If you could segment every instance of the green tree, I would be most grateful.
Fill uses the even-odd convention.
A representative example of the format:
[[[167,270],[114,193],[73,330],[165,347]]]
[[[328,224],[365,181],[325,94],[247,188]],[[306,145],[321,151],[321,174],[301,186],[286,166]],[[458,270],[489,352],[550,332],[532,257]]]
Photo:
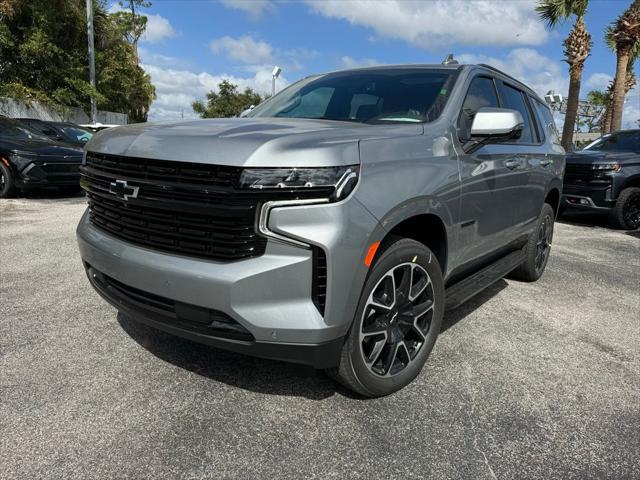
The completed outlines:
[[[218,92],[210,91],[206,96],[206,103],[202,101],[198,100],[192,103],[192,109],[203,118],[222,118],[238,116],[245,109],[252,105],[258,105],[263,99],[260,94],[248,87],[242,92],[238,92],[238,86],[224,79],[218,86]]]
[[[147,8],[153,4],[149,1],[143,0],[120,0],[119,5],[123,8],[127,8],[129,11],[119,11],[114,14],[122,26],[127,25],[121,31],[127,40],[133,47],[137,62],[139,63],[138,48],[138,42],[146,29],[147,21],[147,17],[136,12],[136,9]]]
[[[635,83],[635,77],[633,73],[633,66],[640,53],[640,0],[635,0],[629,7],[612,25],[607,31],[606,35],[609,45],[614,47],[616,54],[616,73],[612,87],[611,104],[611,123],[610,130],[614,131],[621,128],[625,96]]]
[[[554,28],[571,18],[576,17],[571,31],[563,43],[565,60],[568,64],[570,81],[567,99],[567,110],[565,116],[562,134],[562,146],[569,151],[572,143],[574,127],[577,115],[581,82],[585,61],[590,54],[592,45],[591,35],[587,31],[584,21],[584,16],[587,10],[588,0],[540,0],[536,9],[541,19],[546,22],[548,28]]]
[[[149,107],[156,95],[149,76],[138,65],[132,45],[126,39],[117,16],[107,13],[104,0],[94,0],[94,21],[97,83],[95,91],[89,83],[85,1],[76,0],[3,0],[0,4],[0,95],[82,108],[88,111],[91,94],[95,96],[99,109],[128,113],[131,122],[146,120]]]

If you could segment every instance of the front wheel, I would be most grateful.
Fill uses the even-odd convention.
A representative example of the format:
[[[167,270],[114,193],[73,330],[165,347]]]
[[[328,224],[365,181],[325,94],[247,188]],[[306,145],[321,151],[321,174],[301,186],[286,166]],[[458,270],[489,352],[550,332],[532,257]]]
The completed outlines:
[[[342,350],[339,367],[328,372],[333,378],[352,390],[366,397],[376,397],[388,395],[406,386],[419,374],[432,349],[440,330],[444,308],[444,293],[442,273],[437,259],[425,245],[410,239],[400,239],[388,245],[373,265],[363,290],[352,326]]]
[[[640,188],[634,187],[630,187],[623,190],[619,196],[615,206],[611,211],[610,216],[610,221],[613,227],[626,230],[633,230],[640,227]]]
[[[13,175],[9,167],[8,167],[2,162],[0,162],[0,198],[11,198],[15,194],[16,188],[15,188]]]

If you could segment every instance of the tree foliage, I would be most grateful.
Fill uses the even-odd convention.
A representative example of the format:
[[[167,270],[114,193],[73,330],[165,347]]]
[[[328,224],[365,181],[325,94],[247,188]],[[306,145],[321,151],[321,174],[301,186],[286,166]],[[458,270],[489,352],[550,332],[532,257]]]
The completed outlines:
[[[224,79],[218,86],[218,92],[210,91],[206,96],[206,103],[199,100],[192,103],[192,109],[203,118],[222,118],[238,116],[242,111],[253,105],[258,105],[263,99],[260,94],[248,87],[242,92],[238,91],[238,86]]]
[[[104,0],[94,0],[94,22],[97,82],[95,91],[89,83],[86,17],[86,4],[84,0],[0,0],[0,95],[11,96],[20,98],[89,109],[91,95],[95,95],[99,109],[127,113],[131,122],[145,121],[149,107],[155,96],[155,90],[148,75],[138,66],[135,52],[127,37],[130,26],[130,17],[107,13]]]
[[[575,123],[577,117],[581,80],[585,61],[590,54],[592,45],[591,36],[587,30],[583,19],[588,7],[589,0],[539,0],[536,10],[541,20],[545,22],[549,28],[554,28],[570,19],[576,17],[573,26],[569,34],[563,42],[565,61],[569,66],[569,74],[570,80],[567,101],[567,107],[562,134],[562,145],[568,151],[571,147]]]

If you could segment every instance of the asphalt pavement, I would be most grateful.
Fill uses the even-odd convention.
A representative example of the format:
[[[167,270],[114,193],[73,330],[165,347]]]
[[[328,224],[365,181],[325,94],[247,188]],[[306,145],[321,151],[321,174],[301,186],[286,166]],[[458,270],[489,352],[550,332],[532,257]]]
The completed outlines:
[[[445,317],[443,329],[424,371],[412,385],[389,397],[366,401],[337,386],[322,373],[297,366],[220,351],[161,333],[117,315],[90,287],[84,275],[75,240],[75,227],[85,207],[85,199],[43,194],[0,202],[0,479],[73,478],[307,478],[570,479],[639,478],[640,463],[640,233],[608,230],[599,219],[576,217],[557,224],[551,257],[544,277],[534,285],[504,279]]]

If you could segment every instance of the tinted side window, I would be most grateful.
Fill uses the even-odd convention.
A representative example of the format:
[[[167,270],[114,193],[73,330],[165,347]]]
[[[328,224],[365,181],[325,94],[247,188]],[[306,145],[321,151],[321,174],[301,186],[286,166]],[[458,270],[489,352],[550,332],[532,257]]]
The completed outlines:
[[[560,136],[552,114],[548,106],[535,99],[530,96],[531,103],[537,113],[540,122],[542,126],[542,130],[546,136],[550,137],[553,143],[560,144]]]
[[[497,82],[498,90],[502,104],[502,107],[516,110],[520,112],[524,121],[524,126],[521,137],[515,143],[520,143],[529,144],[534,143],[531,119],[529,113],[529,111],[525,102],[524,94],[519,90],[503,83],[504,82]]]
[[[478,110],[483,107],[498,107],[499,105],[493,81],[490,77],[477,77],[472,80],[461,111],[458,124],[460,137],[465,139],[469,138],[470,131],[474,116]]]

